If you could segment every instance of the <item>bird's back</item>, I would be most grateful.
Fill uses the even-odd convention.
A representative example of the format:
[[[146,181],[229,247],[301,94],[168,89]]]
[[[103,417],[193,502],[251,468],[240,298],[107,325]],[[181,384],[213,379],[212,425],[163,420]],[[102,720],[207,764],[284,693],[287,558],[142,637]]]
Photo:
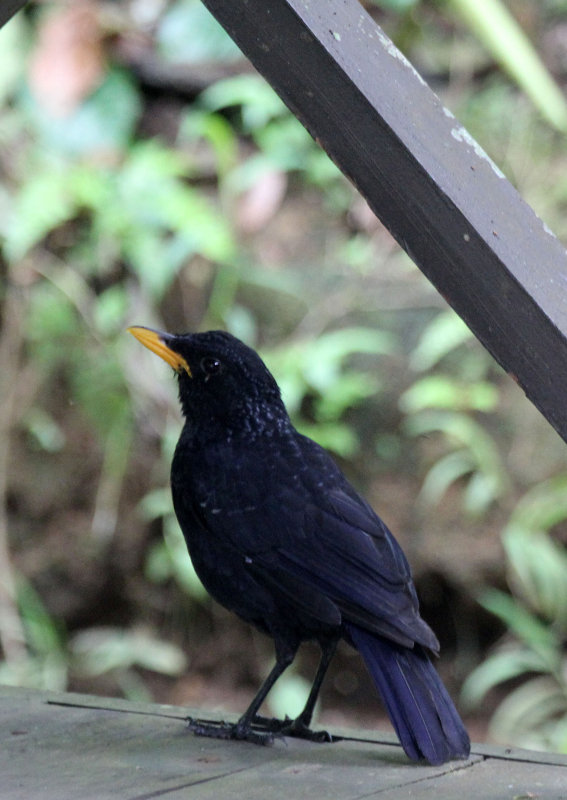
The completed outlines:
[[[420,617],[408,563],[391,533],[369,505],[357,494],[325,450],[291,428],[282,435],[271,435],[250,440],[235,436],[199,447],[191,439],[190,429],[181,437],[172,466],[172,486],[175,509],[196,569],[206,587],[221,602],[252,621],[250,615],[238,610],[236,596],[243,593],[256,614],[256,597],[286,598],[285,609],[289,614],[289,603],[305,616],[306,597],[321,617],[321,606],[335,609],[325,616],[325,621],[347,619],[410,648],[416,641],[435,651],[439,645],[433,634]],[[305,629],[305,638],[312,638],[317,619]],[[274,603],[266,603],[266,613],[274,615]]]

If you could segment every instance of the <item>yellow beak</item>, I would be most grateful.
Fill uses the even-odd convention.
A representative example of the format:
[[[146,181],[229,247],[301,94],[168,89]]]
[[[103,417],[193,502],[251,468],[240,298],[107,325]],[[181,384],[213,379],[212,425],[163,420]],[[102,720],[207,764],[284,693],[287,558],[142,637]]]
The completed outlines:
[[[170,334],[165,333],[141,326],[131,326],[127,330],[146,347],[159,356],[178,372],[185,370],[190,377],[192,377],[191,371],[189,365],[185,359],[167,345],[167,341],[173,338]]]

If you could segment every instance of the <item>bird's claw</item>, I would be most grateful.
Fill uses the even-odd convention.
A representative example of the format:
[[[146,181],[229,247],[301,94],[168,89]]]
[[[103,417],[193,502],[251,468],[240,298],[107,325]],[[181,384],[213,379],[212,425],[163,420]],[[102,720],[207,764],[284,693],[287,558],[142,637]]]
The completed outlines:
[[[211,738],[226,740],[235,740],[246,741],[258,745],[269,746],[274,743],[277,733],[269,730],[255,730],[250,726],[246,727],[238,723],[227,723],[223,721],[197,719],[189,717],[187,719],[187,728],[196,735]]]
[[[266,746],[272,745],[276,738],[288,737],[299,738],[318,743],[330,743],[336,741],[340,738],[332,735],[326,730],[314,731],[307,727],[300,718],[293,720],[288,717],[282,720],[274,718],[255,716],[251,725],[246,726],[240,723],[228,723],[223,721],[196,719],[191,717],[187,717],[187,728],[197,736],[227,740],[236,740],[247,741],[254,744]]]
[[[254,727],[259,728],[280,736],[286,736],[303,739],[318,743],[331,743],[338,740],[340,737],[334,737],[327,730],[315,731],[311,730],[300,718],[292,719],[286,716],[284,720],[255,716],[253,723]]]

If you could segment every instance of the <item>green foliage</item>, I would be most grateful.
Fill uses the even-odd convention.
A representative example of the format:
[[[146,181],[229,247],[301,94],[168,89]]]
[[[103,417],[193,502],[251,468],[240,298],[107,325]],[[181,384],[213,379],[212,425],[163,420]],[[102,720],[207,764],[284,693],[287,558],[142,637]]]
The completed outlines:
[[[233,62],[242,56],[236,45],[220,25],[199,0],[177,0],[167,9],[160,22],[157,32],[157,44],[160,55],[164,58],[175,62],[200,63],[209,61],[224,62]]]
[[[60,117],[49,115],[28,95],[24,97],[23,107],[27,112],[28,119],[42,144],[53,152],[62,155],[76,156],[87,155],[95,151],[115,151],[126,147],[130,141],[141,110],[139,94],[129,74],[119,69],[112,69],[107,74],[99,88],[69,115]]]
[[[422,372],[434,367],[447,355],[472,339],[473,335],[468,327],[454,312],[447,310],[436,315],[428,324],[421,333],[419,340],[413,349],[410,358],[410,364],[415,371]]]
[[[511,594],[493,590],[485,591],[480,598],[482,605],[501,619],[508,631],[503,641],[495,650],[468,678],[463,688],[463,700],[471,705],[478,705],[489,691],[513,679],[522,679],[521,683],[511,690],[499,706],[491,722],[491,730],[494,737],[502,741],[513,741],[524,746],[567,752],[567,682],[565,678],[567,665],[564,648],[567,637],[567,554],[564,546],[553,537],[553,528],[567,520],[567,475],[559,475],[534,487],[517,504],[503,533]]]
[[[496,443],[481,425],[467,414],[457,412],[422,411],[407,420],[406,429],[410,436],[422,436],[437,431],[446,439],[451,451],[439,458],[429,470],[423,483],[420,497],[429,506],[439,503],[449,486],[460,479],[468,477],[467,485],[463,495],[463,507],[466,512],[473,515],[480,515],[487,511],[494,501],[503,495],[508,486],[505,470]]]
[[[122,333],[132,321],[165,327],[184,318],[201,327],[223,326],[260,349],[278,378],[296,425],[342,457],[355,461],[375,446],[400,472],[424,454],[425,474],[421,496],[425,515],[453,489],[466,512],[478,518],[510,503],[515,488],[505,466],[509,435],[500,378],[463,323],[449,310],[430,317],[430,298],[409,293],[402,298],[398,334],[386,334],[376,298],[384,308],[399,308],[386,279],[392,245],[383,232],[356,216],[351,186],[260,76],[241,73],[211,84],[193,100],[176,100],[180,124],[173,135],[165,123],[163,137],[151,136],[161,105],[150,105],[138,77],[117,63],[110,47],[96,87],[63,117],[51,116],[27,84],[23,58],[36,45],[38,19],[20,15],[0,31],[0,219],[2,336],[10,293],[19,295],[15,351],[25,355],[16,372],[20,387],[14,415],[0,429],[20,432],[45,461],[66,453],[78,425],[91,465],[82,505],[91,515],[89,552],[107,553],[121,525],[121,505],[137,504],[139,527],[159,528],[163,534],[142,557],[146,579],[156,586],[177,586],[201,612],[210,602],[194,571],[172,511],[167,473],[179,427],[174,381],[167,383],[165,366],[139,360]],[[564,650],[567,621],[566,555],[556,530],[566,519],[567,480],[562,475],[531,490],[516,508],[503,534],[512,594],[491,590],[481,602],[507,626],[508,638],[470,678],[465,691],[471,703],[512,678],[516,685],[495,716],[494,729],[503,737],[567,749],[567,711]],[[20,582],[17,605],[26,638],[27,658],[0,663],[0,681],[60,689],[77,677],[106,676],[130,697],[146,697],[140,669],[175,676],[186,666],[180,650],[149,629],[96,625],[68,636],[29,584]],[[498,151],[517,181],[560,226],[565,216],[564,154],[509,86],[494,76],[489,83],[479,78],[460,99],[467,123]],[[400,13],[399,36],[430,51],[452,34],[438,15],[458,14],[557,128],[565,127],[565,105],[515,25],[497,2],[439,4],[438,11],[416,0],[379,0],[385,21]],[[212,61],[237,70],[238,49],[197,0],[180,0],[155,11],[153,23],[133,33],[147,42],[155,29],[155,53],[171,66]],[[281,230],[263,221],[257,239],[237,228],[240,199],[274,172],[283,179],[281,205],[309,194],[310,204],[324,205],[329,216],[325,234],[313,229],[293,250],[296,217]],[[278,685],[271,706],[281,716],[304,703],[306,683],[293,673]],[[373,397],[384,405],[404,385],[399,407],[405,424],[378,431]],[[153,466],[134,464],[131,444],[140,433],[163,442]],[[406,321],[418,340],[405,357]],[[565,11],[558,2],[545,4],[548,15]],[[446,88],[457,94],[461,77]],[[397,288],[406,293],[405,272]]]
[[[193,599],[205,603],[209,602],[209,597],[195,571],[191,561],[187,556],[187,547],[173,511],[170,491],[168,487],[154,490],[143,498],[140,508],[142,519],[149,521],[159,519],[163,520],[163,540],[153,545],[148,553],[145,568],[147,578],[154,583],[163,583],[168,580],[173,579],[186,594]]]
[[[48,614],[40,597],[30,584],[21,576],[19,576],[17,590],[17,600],[25,636],[26,653],[24,657],[12,662],[7,661],[0,662],[0,684],[62,691],[66,687],[68,678],[69,660],[65,645],[65,637],[60,624]]]
[[[372,0],[373,4],[392,11],[396,13],[403,13],[413,9],[421,0]]]
[[[393,352],[393,339],[386,333],[371,329],[359,328],[347,328],[321,334],[317,339],[306,341],[299,340],[265,354],[267,362],[279,382],[287,408],[301,431],[344,457],[352,457],[358,449],[359,444],[356,434],[348,422],[343,421],[346,411],[379,391],[380,387],[376,377],[367,370],[344,367],[347,359],[356,354],[384,355]],[[310,399],[312,421],[306,420],[301,413],[306,399]]]
[[[106,628],[90,628],[75,635],[69,643],[69,655],[72,671],[80,678],[91,678],[103,675],[111,675],[119,688],[127,699],[148,702],[153,698],[136,671],[139,668],[169,676],[178,676],[186,670],[187,659],[179,648],[145,629]]]
[[[414,414],[428,408],[490,412],[496,409],[499,397],[497,388],[491,383],[484,381],[472,383],[456,379],[449,375],[433,374],[415,382],[403,395],[400,402],[400,407],[405,413]]]
[[[459,19],[526,94],[549,125],[561,132],[567,131],[567,103],[562,91],[542,60],[525,32],[502,0],[439,0],[437,5],[442,16]],[[407,15],[426,3],[420,0],[373,0],[373,4],[401,15]],[[556,12],[561,14],[561,2]],[[547,3],[551,11],[554,3]]]
[[[463,688],[462,700],[469,708],[480,705],[489,691],[513,681],[515,685],[497,708],[490,725],[491,734],[496,740],[535,748],[567,751],[567,688],[564,646],[567,639],[567,554],[563,543],[553,537],[553,530],[567,520],[567,476],[560,474],[533,487],[516,505],[502,533],[511,594],[494,589],[485,590],[480,597],[481,605],[499,618],[508,631],[501,644],[468,677]],[[449,451],[437,456],[426,475],[420,496],[427,506],[437,506],[451,485],[460,484],[464,511],[479,516],[485,514],[494,503],[510,495],[511,483],[504,465],[499,442],[489,431],[486,421],[499,411],[500,396],[495,384],[487,379],[487,361],[466,350],[470,335],[461,323],[452,319],[451,313],[437,315],[424,330],[412,354],[411,363],[418,372],[435,371],[419,379],[401,396],[400,405],[406,416],[405,428],[411,437],[441,433]],[[452,374],[439,372],[450,365]]]
[[[450,366],[459,376],[435,372],[417,380],[400,398],[400,408],[406,415],[404,429],[410,437],[423,437],[437,432],[443,437],[446,449],[429,468],[421,489],[420,499],[428,508],[439,504],[451,485],[466,480],[466,487],[462,495],[464,512],[478,517],[486,512],[509,488],[506,470],[501,458],[498,443],[488,432],[478,415],[497,412],[500,395],[495,384],[477,376],[485,372],[488,364],[487,357],[476,349],[469,352],[466,347],[472,336],[462,321],[453,312],[443,312],[435,317],[424,329],[413,351],[410,364],[419,372]]]
[[[553,127],[562,132],[567,131],[567,105],[562,91],[550,74],[528,38],[501,0],[446,0],[447,4],[466,24],[530,98],[539,111]]]
[[[271,712],[276,718],[285,719],[286,715],[292,719],[301,713],[305,705],[311,687],[311,683],[301,676],[293,672],[288,673],[287,670],[270,692],[269,701]],[[317,705],[314,713],[317,714]]]
[[[305,129],[270,86],[259,75],[239,75],[215,83],[200,94],[197,104],[188,111],[180,131],[181,141],[193,141],[197,138],[205,138],[215,151],[222,191],[235,195],[251,187],[268,171],[275,170],[285,173],[300,173],[306,181],[330,192],[337,203],[344,205],[345,198],[350,197],[340,172],[323,150],[319,148]],[[236,161],[235,132],[251,138],[257,150],[243,161]],[[223,115],[229,112],[236,112],[235,129],[231,129]]]
[[[123,159],[120,169],[107,169],[81,162],[43,162],[35,172],[31,171],[13,203],[13,218],[5,225],[3,250],[9,260],[17,261],[50,232],[81,215],[88,215],[89,222],[70,255],[77,259],[82,272],[88,276],[107,272],[114,268],[117,259],[124,258],[136,274],[148,295],[157,300],[164,294],[185,262],[197,253],[213,260],[226,261],[234,254],[233,240],[228,226],[204,197],[183,180],[189,167],[180,155],[154,140],[133,145]],[[78,283],[71,270],[60,272],[66,280]],[[115,287],[114,308],[122,305]]]
[[[146,700],[152,699],[134,669],[138,667],[165,675],[179,675],[186,669],[186,659],[177,646],[163,640],[146,630],[132,630],[117,628],[90,628],[68,638],[60,624],[50,616],[37,592],[20,575],[18,589],[18,602],[26,638],[27,653],[24,658],[13,662],[0,662],[0,684],[60,691],[65,690],[70,680],[111,674],[117,685],[129,699]]]
[[[289,115],[287,108],[281,99],[269,85],[257,75],[239,75],[234,77],[218,81],[202,92],[199,98],[199,105],[211,112],[218,112],[232,108],[238,110],[241,122],[242,132],[248,135],[253,135],[257,132],[263,130],[271,122]]]

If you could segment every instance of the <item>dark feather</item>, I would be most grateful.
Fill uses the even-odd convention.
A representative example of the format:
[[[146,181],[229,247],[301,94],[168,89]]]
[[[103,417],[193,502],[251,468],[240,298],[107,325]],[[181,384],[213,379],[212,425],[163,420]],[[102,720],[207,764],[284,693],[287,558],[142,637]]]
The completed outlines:
[[[429,658],[422,647],[417,645],[412,649],[399,647],[352,624],[346,623],[346,628],[355,646],[362,655],[380,693],[406,754],[414,760],[424,759],[435,766],[451,759],[468,757],[470,750],[469,738],[448,694]]]
[[[342,636],[361,652],[408,756],[435,764],[469,754],[468,737],[453,704],[428,657],[439,650],[437,638],[422,618],[408,562],[388,527],[357,493],[325,450],[295,430],[283,405],[276,382],[257,354],[229,334],[218,332],[174,336],[145,329],[132,329],[140,340],[178,369],[180,402],[186,420],[173,460],[171,477],[174,506],[196,570],[208,591],[221,603],[274,638],[277,663],[237,725],[235,736],[247,735],[269,690],[292,660],[302,640],[316,639],[324,655],[305,709],[295,722],[295,731],[308,729],[317,694],[337,642]],[[219,726],[211,726],[206,735],[217,735]]]

